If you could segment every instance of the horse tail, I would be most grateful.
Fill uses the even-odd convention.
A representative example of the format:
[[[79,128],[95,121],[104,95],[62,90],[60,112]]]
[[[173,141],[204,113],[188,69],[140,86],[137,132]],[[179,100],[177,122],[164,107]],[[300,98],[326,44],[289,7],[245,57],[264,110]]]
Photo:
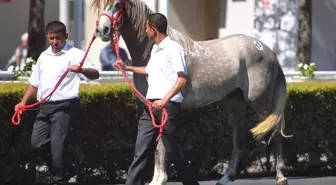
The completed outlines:
[[[255,138],[259,140],[260,139],[268,133],[268,132],[276,127],[272,134],[271,139],[274,135],[275,134],[279,132],[285,137],[291,137],[284,134],[283,135],[283,131],[285,127],[284,115],[284,111],[286,104],[286,86],[287,86],[284,74],[279,64],[278,65],[278,72],[275,85],[274,90],[272,105],[272,111],[265,120],[260,123],[255,127],[250,130]]]

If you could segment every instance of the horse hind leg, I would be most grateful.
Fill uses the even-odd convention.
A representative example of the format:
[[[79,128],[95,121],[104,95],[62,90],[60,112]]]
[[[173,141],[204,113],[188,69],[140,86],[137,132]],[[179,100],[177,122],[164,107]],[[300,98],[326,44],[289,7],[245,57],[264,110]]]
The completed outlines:
[[[282,138],[283,140],[282,133],[281,133],[284,128],[280,128],[278,132],[276,133],[274,137],[275,147],[275,155],[276,165],[276,184],[279,185],[288,185],[288,181],[286,177],[283,174],[284,165],[283,154],[283,145]],[[283,115],[280,121],[280,125],[283,126],[285,125],[285,120]]]
[[[158,143],[157,147],[154,154],[154,172],[152,181],[148,184],[151,185],[164,185],[166,184],[168,179],[167,174],[167,155],[165,147],[161,139],[160,139]]]
[[[233,182],[235,179],[240,158],[242,149],[242,143],[244,135],[243,129],[242,129],[245,124],[246,120],[245,116],[246,106],[245,102],[241,101],[237,102],[234,102],[230,105],[236,105],[228,116],[228,122],[231,127],[232,127],[233,135],[233,150],[230,158],[229,165],[224,176],[219,180],[216,185],[225,185],[231,181]]]

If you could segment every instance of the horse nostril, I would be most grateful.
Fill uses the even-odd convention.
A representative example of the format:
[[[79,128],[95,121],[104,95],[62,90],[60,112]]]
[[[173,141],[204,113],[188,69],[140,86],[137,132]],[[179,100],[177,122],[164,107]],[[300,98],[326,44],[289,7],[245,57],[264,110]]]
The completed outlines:
[[[109,32],[109,28],[106,26],[105,28],[104,26],[103,33],[103,34],[107,34]]]
[[[99,30],[100,29],[96,28],[96,34],[99,34]]]

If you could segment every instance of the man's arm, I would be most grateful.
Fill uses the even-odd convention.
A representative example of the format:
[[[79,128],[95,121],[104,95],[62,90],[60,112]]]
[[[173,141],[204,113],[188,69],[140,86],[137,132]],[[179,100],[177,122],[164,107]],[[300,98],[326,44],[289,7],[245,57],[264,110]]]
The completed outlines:
[[[80,70],[80,74],[81,73],[86,77],[91,80],[93,80],[98,79],[100,75],[99,74],[98,70],[97,70],[93,68],[83,68]]]
[[[37,92],[37,89],[39,89],[33,86],[34,85],[29,85],[23,97],[19,103],[17,104],[16,105],[14,109],[16,111],[18,107],[25,106],[28,102],[29,100],[35,96],[36,96]]]
[[[129,66],[125,65],[125,70],[130,71],[135,73],[144,75],[148,75],[148,73],[146,71],[146,66],[136,67],[138,66]]]
[[[33,85],[29,85],[22,99],[21,98],[21,103],[26,104],[27,104],[28,101],[32,98],[36,96],[38,88],[34,87]]]
[[[181,90],[185,85],[187,81],[187,77],[186,60],[186,55],[184,49],[181,47],[175,47],[171,49],[171,54],[170,58],[172,66],[174,73],[177,73],[177,80],[171,90],[167,93],[163,99],[163,100],[165,104],[174,96],[179,92],[181,91]]]
[[[73,61],[73,65],[70,67],[72,72],[78,73],[82,78],[86,78],[87,82],[89,80],[94,80],[99,78],[99,72],[95,67],[92,61],[87,57],[86,58],[83,65],[81,69],[78,68],[81,62],[83,57],[85,56],[85,52],[83,51],[79,52],[78,51],[78,55],[76,55],[76,59]]]
[[[40,65],[41,59],[43,55],[43,52],[38,59],[36,65],[36,66],[29,78],[29,85],[23,97],[18,105],[21,106],[26,105],[28,101],[32,98],[36,96],[37,92],[40,82],[39,75],[40,69]],[[17,107],[16,105],[15,109]]]
[[[170,100],[173,97],[179,92],[183,89],[182,88],[186,85],[187,80],[186,75],[182,72],[178,72],[178,77],[175,83],[171,89],[161,100],[157,100],[153,102],[152,107],[157,108],[155,109],[160,109],[164,107]]]
[[[123,61],[119,60],[117,61],[112,65],[116,67],[118,66],[116,65],[120,65],[122,69],[127,70],[125,71],[130,71],[134,73],[146,75],[148,75],[147,71],[146,70],[146,66],[130,66],[126,65]]]
[[[180,92],[185,85],[186,85],[187,81],[187,79],[184,73],[182,72],[178,72],[178,76],[177,80],[174,85],[171,89],[165,96],[163,99],[165,105],[172,97],[173,97],[179,92]]]
[[[178,74],[177,75],[177,79],[174,85],[173,86],[165,96],[160,100],[154,101],[152,105],[154,108],[159,109],[165,106],[170,100],[173,97],[179,92],[180,92],[185,85],[186,85],[187,79],[186,60],[186,56],[183,48],[181,47],[175,47],[171,49],[170,54],[171,54],[170,59],[174,73]]]

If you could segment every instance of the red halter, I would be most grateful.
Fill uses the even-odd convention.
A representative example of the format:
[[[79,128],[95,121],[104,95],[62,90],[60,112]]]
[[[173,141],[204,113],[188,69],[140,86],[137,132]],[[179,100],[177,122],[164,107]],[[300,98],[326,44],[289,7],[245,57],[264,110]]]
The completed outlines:
[[[124,78],[127,83],[143,102],[145,103],[149,110],[152,121],[152,123],[155,128],[159,128],[159,134],[156,141],[158,141],[162,135],[163,131],[163,128],[166,123],[168,118],[168,114],[165,108],[162,108],[162,116],[161,125],[156,125],[154,115],[152,111],[152,102],[151,102],[144,97],[135,87],[130,81],[123,70],[119,64],[117,68],[121,71]],[[120,8],[117,12],[115,18],[111,17],[109,14],[105,13],[101,13],[96,23],[96,27],[98,26],[100,17],[105,16],[109,18],[111,22],[113,27],[114,45],[118,61],[119,59],[120,61],[119,45],[118,40],[119,42],[119,29],[122,24],[117,25],[117,21],[121,18],[122,13],[125,9],[125,6],[124,1],[126,0],[121,0],[121,4]],[[21,107],[18,107],[12,117],[12,123],[15,125],[19,125],[21,120],[21,114],[28,109],[38,105],[45,101],[52,96],[52,95],[59,86],[63,80],[70,71],[70,69],[68,69],[62,76],[54,88],[52,92],[50,92],[48,96],[47,96],[43,99],[42,100],[30,105],[26,105]],[[93,42],[96,38],[96,37],[95,33],[92,38],[88,48],[78,68],[81,69]]]
[[[117,22],[119,19],[120,17],[122,20],[122,15],[121,15],[125,9],[125,0],[120,0],[120,7],[118,11],[117,11],[115,16],[114,18],[107,13],[104,12],[100,14],[96,22],[96,27],[98,27],[99,23],[99,19],[103,16],[105,16],[110,20],[113,27],[113,29],[118,30],[119,30],[119,29],[122,24],[123,23],[118,24],[119,26],[117,27]]]
[[[145,103],[149,110],[150,115],[152,120],[152,124],[155,128],[159,128],[159,134],[156,140],[158,142],[163,133],[163,128],[166,123],[168,119],[168,115],[167,111],[163,106],[162,111],[161,125],[157,125],[155,122],[155,118],[152,109],[152,102],[146,99],[146,97],[141,94],[130,81],[123,70],[119,64],[117,67],[121,72],[124,78],[127,83],[142,101],[143,102]],[[120,8],[116,13],[116,14],[114,18],[109,15],[110,14],[104,13],[100,14],[99,19],[102,15],[108,17],[112,24],[113,30],[113,34],[115,51],[117,56],[117,59],[120,60],[119,45],[119,38],[120,34],[119,33],[119,29],[122,24],[122,22],[118,24],[117,23],[117,22],[122,16],[123,11],[125,11],[125,0],[121,0],[120,3]],[[97,25],[98,27],[98,22]]]

